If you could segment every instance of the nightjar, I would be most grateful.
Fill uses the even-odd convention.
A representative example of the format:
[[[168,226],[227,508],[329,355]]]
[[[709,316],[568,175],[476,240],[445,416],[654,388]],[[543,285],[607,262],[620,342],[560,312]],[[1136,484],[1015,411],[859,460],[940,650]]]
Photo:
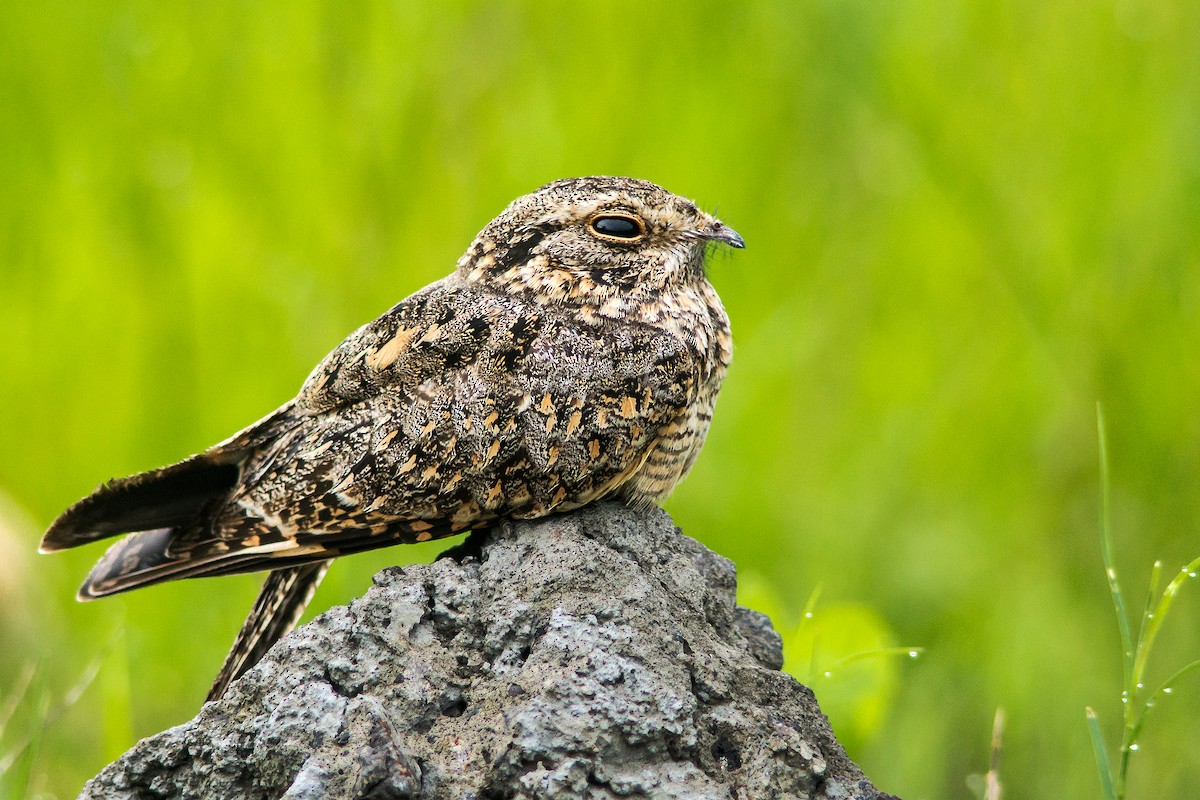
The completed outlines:
[[[731,355],[729,320],[704,271],[710,243],[745,246],[740,235],[690,202],[648,182],[618,176],[558,180],[516,200],[479,233],[451,275],[420,290],[349,336],[313,370],[295,399],[224,442],[171,466],[111,481],[66,510],[45,533],[40,550],[48,553],[126,532],[93,568],[77,595],[86,600],[172,579],[272,570],[208,697],[215,698],[295,623],[332,558],[373,548],[429,540],[511,518],[535,518],[612,497],[640,507],[662,501],[691,468],[704,440]]]

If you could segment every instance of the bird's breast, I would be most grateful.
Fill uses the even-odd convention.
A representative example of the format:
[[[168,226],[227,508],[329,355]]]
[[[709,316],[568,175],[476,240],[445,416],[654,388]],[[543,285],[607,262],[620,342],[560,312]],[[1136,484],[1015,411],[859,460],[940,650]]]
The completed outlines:
[[[718,394],[732,357],[732,339],[728,317],[713,287],[705,280],[701,285],[666,294],[650,309],[643,321],[668,331],[693,348],[697,356],[696,393],[694,398],[676,418],[662,428],[641,466],[622,489],[622,496],[635,505],[661,503],[690,471],[700,452],[710,426]]]

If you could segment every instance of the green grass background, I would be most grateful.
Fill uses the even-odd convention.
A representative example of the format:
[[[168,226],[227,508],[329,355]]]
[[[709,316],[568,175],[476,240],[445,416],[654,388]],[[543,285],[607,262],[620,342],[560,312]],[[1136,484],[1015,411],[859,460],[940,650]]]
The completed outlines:
[[[1099,794],[1082,708],[1095,704],[1111,736],[1119,713],[1120,654],[1099,552],[1095,402],[1103,401],[1110,427],[1117,557],[1135,599],[1156,557],[1173,570],[1200,551],[1200,5],[1181,1],[1053,2],[1029,0],[800,0],[796,2],[360,3],[6,2],[0,5],[0,490],[6,497],[0,548],[0,692],[11,692],[25,663],[37,671],[2,741],[10,749],[100,660],[99,676],[8,775],[8,792],[65,796],[136,740],[192,717],[258,585],[254,577],[178,583],[82,606],[71,598],[100,547],[49,558],[33,554],[40,528],[101,480],[170,462],[221,439],[290,398],[313,365],[349,331],[450,269],[475,232],[512,198],[554,178],[596,173],[643,176],[697,200],[745,235],[747,250],[717,258],[710,272],[734,323],[736,354],[703,458],[667,505],[685,531],[732,559],[788,631],[818,583],[824,605],[870,618],[881,643],[923,646],[919,660],[893,659],[871,716],[833,721],[875,783],[906,798],[967,798],[966,775],[986,770],[993,709],[1007,709],[1002,775],[1011,797],[1088,798]],[[1155,710],[1133,767],[1130,797],[1191,796],[1200,762],[1200,688],[1192,681]],[[437,545],[372,553],[340,562],[317,599],[319,609],[362,593],[377,567],[433,557]],[[1198,654],[1200,586],[1187,588],[1151,666],[1159,678]]]

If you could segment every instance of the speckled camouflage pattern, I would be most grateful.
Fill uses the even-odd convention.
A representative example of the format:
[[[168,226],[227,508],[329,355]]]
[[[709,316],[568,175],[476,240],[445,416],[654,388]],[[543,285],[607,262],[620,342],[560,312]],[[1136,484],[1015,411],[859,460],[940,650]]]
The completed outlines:
[[[572,509],[606,496],[643,506],[661,501],[690,470],[704,440],[732,349],[728,318],[704,271],[705,250],[714,241],[742,247],[741,237],[690,202],[647,182],[611,176],[558,181],[516,200],[477,236],[451,275],[417,292],[355,332],[316,367],[296,398],[250,428],[180,464],[109,483],[67,510],[45,534],[43,551],[60,550],[117,533],[132,533],[112,547],[87,578],[79,597],[92,598],[175,578],[292,567],[370,548],[442,537],[504,518],[530,518]],[[608,214],[637,222],[639,235],[626,239],[601,234],[592,221]]]

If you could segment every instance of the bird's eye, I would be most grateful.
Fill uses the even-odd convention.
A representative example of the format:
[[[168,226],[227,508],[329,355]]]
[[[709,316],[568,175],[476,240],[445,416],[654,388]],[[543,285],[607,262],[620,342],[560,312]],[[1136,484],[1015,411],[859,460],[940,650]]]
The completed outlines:
[[[605,214],[591,218],[590,227],[593,234],[604,240],[628,242],[642,238],[647,232],[644,223],[637,217],[625,214]]]

